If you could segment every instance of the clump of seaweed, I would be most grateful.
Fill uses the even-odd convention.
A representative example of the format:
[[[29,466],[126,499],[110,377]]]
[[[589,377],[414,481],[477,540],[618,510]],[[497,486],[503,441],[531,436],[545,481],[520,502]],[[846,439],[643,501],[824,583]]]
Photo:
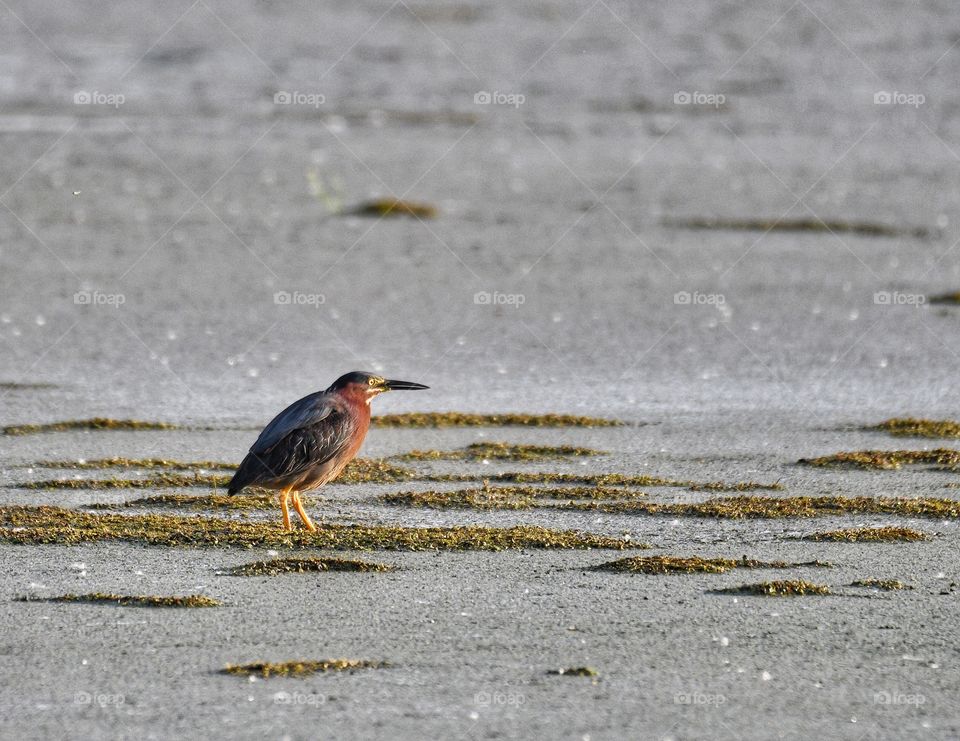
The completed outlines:
[[[227,664],[219,673],[237,676],[255,676],[265,678],[277,676],[303,678],[319,673],[337,672],[373,668],[385,668],[390,665],[384,662],[362,660],[338,659],[323,660],[293,661],[275,663],[269,662],[244,664],[240,665]]]
[[[620,573],[638,573],[659,575],[678,573],[724,573],[735,568],[764,569],[779,569],[810,567],[831,567],[830,563],[819,561],[792,563],[777,561],[767,562],[754,559],[749,559],[745,556],[739,559],[662,556],[630,557],[599,564],[592,570]]]
[[[188,473],[164,472],[133,479],[116,477],[89,479],[52,479],[21,483],[18,488],[37,490],[61,489],[84,490],[144,489],[155,488],[201,488],[224,489],[229,483],[231,476],[224,474],[206,474],[198,470]],[[380,460],[366,459],[355,459],[348,464],[340,476],[329,484],[386,483],[396,483],[417,479],[416,471]],[[255,492],[265,492],[263,488],[251,487],[246,491]]]
[[[847,497],[834,496],[806,497],[733,496],[710,499],[702,502],[674,503],[651,502],[637,498],[621,501],[568,501],[546,505],[529,493],[489,488],[449,491],[405,492],[387,495],[381,499],[387,503],[436,509],[460,508],[501,509],[522,509],[545,506],[569,510],[594,511],[615,514],[624,514],[732,519],[762,519],[816,517],[850,514],[882,514],[932,518],[960,518],[960,502],[948,499],[920,498]]]
[[[571,457],[579,457],[605,455],[604,451],[572,446],[545,446],[521,444],[513,444],[502,442],[479,442],[471,444],[460,450],[443,451],[439,450],[414,450],[398,457],[408,460],[470,460],[489,459],[522,461],[532,461]]]
[[[837,221],[825,221],[818,219],[734,219],[704,218],[667,219],[663,224],[673,227],[702,230],[722,230],[753,231],[849,233],[869,237],[891,237],[906,236],[926,239],[930,234],[929,230],[923,227],[900,227],[876,223]]]
[[[7,426],[2,429],[4,435],[22,435],[39,433],[78,430],[168,430],[181,429],[178,425],[162,422],[134,420],[127,419],[125,420],[98,417],[84,420],[72,420],[41,424],[30,424]]]
[[[884,591],[907,590],[913,589],[913,587],[899,580],[893,579],[877,579],[871,578],[869,579],[857,580],[851,583],[851,587],[859,587],[875,589]]]
[[[833,594],[828,586],[809,582],[804,580],[777,581],[763,582],[713,590],[716,594],[736,594],[762,596],[795,596],[818,595],[823,596]]]
[[[362,203],[346,212],[352,215],[375,217],[392,217],[405,216],[420,219],[433,219],[437,217],[438,211],[433,205],[408,201],[395,198],[381,198]]]
[[[413,427],[417,428],[466,427],[487,427],[514,426],[537,427],[601,427],[624,426],[624,422],[618,420],[562,414],[521,414],[517,413],[497,414],[484,414],[453,412],[434,412],[430,413],[414,413],[379,415],[372,418],[371,425],[382,427]]]
[[[396,570],[395,566],[352,559],[330,558],[315,558],[284,558],[253,562],[233,567],[222,573],[234,576],[272,576],[291,573],[348,572],[386,572]]]
[[[548,675],[579,677],[596,677],[600,675],[597,670],[591,667],[585,666],[547,670]]]
[[[416,528],[398,526],[319,524],[316,531],[285,531],[276,523],[259,523],[194,516],[178,516],[162,514],[127,515],[108,513],[95,513],[50,506],[0,506],[0,542],[23,544],[72,544],[90,542],[119,541],[171,547],[203,547],[322,548],[346,550],[430,550],[493,551],[528,548],[571,549],[632,549],[646,546],[623,539],[569,530],[556,530],[535,526],[517,526],[505,528],[473,526]]]
[[[891,418],[873,426],[869,426],[863,429],[870,431],[881,431],[895,436],[937,438],[955,438],[960,437],[960,423],[950,420],[934,420],[910,417],[905,418]]]
[[[108,604],[120,606],[149,607],[178,607],[183,608],[216,607],[221,605],[221,601],[202,595],[172,596],[140,595],[125,595],[102,593],[89,593],[87,594],[67,594],[56,596],[44,597],[27,596],[18,598],[18,601],[31,602],[35,601],[101,604]]]
[[[854,528],[812,533],[804,538],[805,540],[818,541],[847,542],[907,542],[928,541],[933,538],[927,533],[906,527],[898,526],[883,526],[885,527]]]
[[[960,451],[946,448],[938,448],[930,451],[910,450],[878,450],[846,451],[810,459],[799,459],[799,464],[823,467],[850,467],[868,469],[897,470],[906,465],[936,465],[951,468],[960,464]]]

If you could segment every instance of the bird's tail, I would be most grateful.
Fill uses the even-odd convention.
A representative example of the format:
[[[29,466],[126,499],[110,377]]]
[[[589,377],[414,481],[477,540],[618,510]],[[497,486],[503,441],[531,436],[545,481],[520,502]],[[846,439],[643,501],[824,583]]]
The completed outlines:
[[[248,454],[241,463],[228,485],[228,495],[235,495],[241,491],[257,479],[258,470],[261,466],[255,456]]]

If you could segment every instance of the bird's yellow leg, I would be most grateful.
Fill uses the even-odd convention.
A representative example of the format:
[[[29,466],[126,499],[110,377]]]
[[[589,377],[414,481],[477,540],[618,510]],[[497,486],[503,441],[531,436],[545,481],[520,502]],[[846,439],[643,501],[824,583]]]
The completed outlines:
[[[288,531],[292,530],[289,513],[288,504],[288,499],[290,495],[290,488],[285,488],[279,494],[279,500],[283,518],[284,529]]]
[[[311,520],[307,513],[304,509],[298,492],[293,492],[292,499],[295,510],[302,520],[306,528],[311,531],[315,531],[317,529],[315,524]]]

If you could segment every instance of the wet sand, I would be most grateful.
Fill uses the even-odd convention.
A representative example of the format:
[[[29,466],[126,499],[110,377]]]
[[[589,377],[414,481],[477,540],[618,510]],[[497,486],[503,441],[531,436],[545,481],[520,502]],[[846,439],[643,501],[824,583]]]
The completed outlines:
[[[282,406],[356,367],[429,384],[432,391],[379,399],[379,411],[566,412],[624,419],[628,426],[608,429],[373,429],[362,455],[373,458],[487,440],[596,447],[611,454],[584,462],[435,464],[442,471],[601,471],[712,481],[781,482],[777,496],[957,497],[955,471],[858,471],[801,467],[795,461],[848,449],[957,447],[954,440],[899,438],[858,429],[896,415],[960,419],[956,372],[960,309],[929,299],[960,288],[958,253],[955,10],[877,5],[688,3],[647,9],[625,4],[234,6],[211,3],[102,9],[43,2],[12,6],[0,33],[0,144],[0,426],[105,416],[169,422],[208,430],[0,436],[0,505],[113,503],[167,491],[27,491],[17,483],[89,473],[37,469],[40,460],[126,456],[238,462],[261,426]],[[429,510],[384,506],[377,496],[430,484],[330,486],[312,512],[329,523],[567,527],[650,544],[641,553],[832,562],[835,568],[647,576],[587,571],[625,551],[321,552],[398,565],[398,571],[243,578],[217,575],[223,568],[271,556],[263,549],[169,548],[130,543],[1,545],[0,613],[7,670],[0,681],[3,735],[25,738],[73,737],[510,738],[951,738],[960,734],[956,702],[957,521],[857,515],[783,520],[723,520],[547,510]],[[391,668],[255,682],[217,673],[228,663],[333,658],[385,660]],[[174,610],[12,601],[64,593],[209,594],[222,608]],[[796,539],[815,530],[902,524],[936,535],[922,543],[816,543]],[[839,596],[778,599],[709,594],[714,589],[785,577],[829,584]],[[401,197],[437,208],[436,219],[366,217],[341,213],[376,197]],[[860,578],[900,578],[914,589],[880,593],[846,586]],[[706,495],[681,488],[650,490],[653,501],[697,501]],[[548,671],[587,666],[597,677],[557,676]],[[275,527],[276,511],[246,513]]]

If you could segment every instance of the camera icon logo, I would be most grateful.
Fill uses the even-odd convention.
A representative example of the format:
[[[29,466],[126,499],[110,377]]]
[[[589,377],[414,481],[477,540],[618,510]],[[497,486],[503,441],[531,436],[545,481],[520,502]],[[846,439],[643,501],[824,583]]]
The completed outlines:
[[[74,94],[73,98],[74,104],[81,105],[89,105],[92,101],[92,97],[90,93],[86,91],[79,91]]]
[[[292,297],[290,292],[284,291],[279,291],[274,294],[274,303],[278,305],[290,305]]]
[[[681,291],[674,294],[674,304],[679,305],[690,305],[692,298],[691,293],[687,291]]]
[[[492,296],[490,292],[481,291],[474,294],[474,303],[478,305],[487,305],[491,304],[492,300]]]
[[[874,104],[881,105],[888,105],[892,103],[892,96],[890,92],[884,91],[877,91],[874,95]]]
[[[484,91],[480,91],[474,94],[474,103],[478,105],[487,105],[491,103],[492,99],[491,93]]]
[[[285,91],[277,91],[274,96],[274,104],[285,105],[289,105],[291,102],[291,96],[289,92]]]
[[[77,305],[90,305],[92,302],[92,295],[90,291],[79,291],[74,294],[74,303]]]
[[[887,291],[880,291],[874,293],[874,303],[878,305],[890,305],[892,302],[892,294]]]
[[[690,104],[692,99],[690,93],[686,91],[679,91],[674,94],[674,103],[678,105],[686,105]]]

